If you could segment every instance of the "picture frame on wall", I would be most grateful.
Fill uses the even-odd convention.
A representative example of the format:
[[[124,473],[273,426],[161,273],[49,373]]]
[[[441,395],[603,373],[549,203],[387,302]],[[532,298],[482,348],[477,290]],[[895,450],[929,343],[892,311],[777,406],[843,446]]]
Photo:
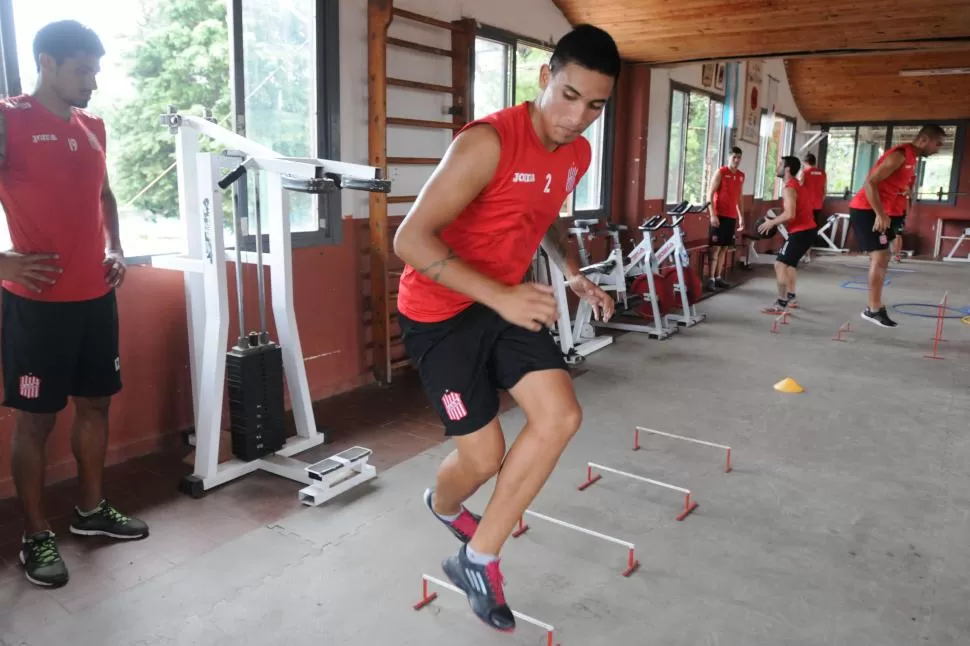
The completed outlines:
[[[723,63],[718,63],[715,65],[714,78],[714,89],[721,92],[725,92],[725,87],[726,65]]]
[[[715,64],[702,64],[702,78],[701,80],[703,87],[711,87],[714,81],[715,69]]]

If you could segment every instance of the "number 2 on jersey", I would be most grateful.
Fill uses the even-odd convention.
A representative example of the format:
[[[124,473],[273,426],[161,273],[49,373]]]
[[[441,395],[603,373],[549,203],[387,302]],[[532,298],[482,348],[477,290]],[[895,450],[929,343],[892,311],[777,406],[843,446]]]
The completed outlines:
[[[546,181],[544,189],[544,193],[549,193],[552,179],[552,174],[547,172],[546,177]]]

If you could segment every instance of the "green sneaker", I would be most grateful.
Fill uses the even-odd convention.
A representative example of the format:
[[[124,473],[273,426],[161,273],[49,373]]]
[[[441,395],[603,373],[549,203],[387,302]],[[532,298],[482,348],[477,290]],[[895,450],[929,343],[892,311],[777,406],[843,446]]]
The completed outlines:
[[[78,535],[89,536],[101,535],[117,539],[139,539],[147,537],[150,533],[147,524],[137,519],[125,515],[103,500],[97,509],[89,514],[85,514],[75,507],[70,528],[71,533]]]
[[[23,538],[20,560],[23,566],[27,580],[32,583],[39,586],[55,588],[65,585],[69,579],[67,568],[60,555],[56,545],[54,533],[48,530]]]

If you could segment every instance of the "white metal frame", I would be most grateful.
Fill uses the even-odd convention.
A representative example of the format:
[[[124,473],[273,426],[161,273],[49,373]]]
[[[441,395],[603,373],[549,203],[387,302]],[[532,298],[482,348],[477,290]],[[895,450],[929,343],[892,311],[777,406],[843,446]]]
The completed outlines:
[[[184,484],[193,496],[260,469],[307,485],[298,495],[302,503],[315,506],[377,475],[374,466],[366,463],[371,451],[358,446],[313,465],[291,458],[295,455],[324,443],[324,435],[316,427],[293,302],[292,249],[286,194],[282,186],[282,174],[308,179],[316,177],[319,170],[367,179],[380,179],[379,168],[320,159],[288,158],[205,119],[173,112],[161,117],[176,137],[176,163],[180,218],[185,226],[187,254],[153,256],[152,266],[184,272],[190,345],[189,349],[195,428],[193,444],[196,448],[194,471]],[[238,167],[239,159],[200,151],[201,135],[248,156],[245,167],[266,172],[268,234],[271,241],[271,253],[262,255],[270,270],[273,315],[282,352],[285,376],[297,433],[278,452],[250,462],[236,458],[219,464],[229,323],[227,262],[222,223],[222,193],[218,183],[226,166]],[[322,469],[318,467],[329,460],[341,463],[338,469]],[[243,262],[255,263],[255,253],[243,253]],[[336,484],[333,480],[352,471],[355,475]],[[354,454],[352,459],[343,458],[343,454]]]
[[[963,232],[960,236],[943,236],[944,223],[949,220],[942,218],[938,218],[936,232],[934,258],[940,258],[942,243],[943,240],[954,240],[956,241],[947,255],[941,259],[942,261],[966,263],[970,261],[970,253],[965,257],[955,257],[954,255],[963,243],[970,241],[970,227],[965,228]]]
[[[847,253],[846,242],[850,226],[850,216],[846,213],[836,213],[831,215],[823,226],[818,229],[817,235],[825,241],[826,246],[816,246],[812,247],[813,250],[825,252],[842,254]],[[839,235],[840,223],[841,225],[841,236],[837,246],[833,240]]]

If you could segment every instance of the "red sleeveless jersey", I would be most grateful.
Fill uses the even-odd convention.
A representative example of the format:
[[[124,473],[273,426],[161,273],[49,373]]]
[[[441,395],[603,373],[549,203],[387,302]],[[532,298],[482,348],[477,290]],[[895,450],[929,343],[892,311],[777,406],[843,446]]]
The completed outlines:
[[[795,179],[793,178],[786,184],[786,188],[791,188],[795,190],[796,194],[796,202],[795,215],[794,219],[785,224],[787,231],[791,234],[816,228],[816,224],[813,209],[813,202],[811,190]]]
[[[466,124],[457,134],[478,124],[488,124],[496,130],[501,140],[501,156],[493,178],[483,191],[440,234],[441,240],[464,262],[481,273],[506,285],[520,284],[543,237],[558,218],[561,206],[588,169],[591,159],[591,146],[583,136],[550,152],[540,141],[531,120],[528,101]],[[405,316],[418,322],[436,322],[452,317],[474,303],[472,299],[435,281],[406,264],[400,282],[397,308]]]
[[[878,193],[886,216],[901,215],[906,211],[907,199],[901,194],[910,188],[915,178],[917,159],[917,153],[912,144],[907,143],[891,148],[882,155],[873,167],[873,171],[887,156],[895,152],[904,153],[905,159],[901,166],[882,182],[878,186]],[[864,187],[857,192],[849,206],[856,209],[873,210]]]
[[[105,282],[106,268],[103,264],[106,245],[101,203],[101,195],[106,173],[105,151],[106,137],[103,121],[81,109],[73,109],[70,121],[63,120],[31,97],[23,95],[0,101],[0,109],[5,127],[5,160],[0,167],[0,201],[6,214],[13,250],[23,253],[57,253],[61,258],[45,262],[61,267],[63,271],[52,286],[38,281],[42,291],[37,293],[18,283],[3,281],[3,287],[11,292],[29,299],[48,301],[77,301],[98,298],[111,289]]]
[[[725,217],[737,220],[738,214],[737,209],[742,193],[745,176],[740,170],[732,171],[729,166],[721,166],[720,171],[721,176],[718,190],[714,194],[715,214],[719,217]]]
[[[823,207],[827,181],[827,177],[825,171],[816,167],[812,167],[804,169],[802,180],[804,186],[809,192],[811,196],[812,208],[820,211]]]

